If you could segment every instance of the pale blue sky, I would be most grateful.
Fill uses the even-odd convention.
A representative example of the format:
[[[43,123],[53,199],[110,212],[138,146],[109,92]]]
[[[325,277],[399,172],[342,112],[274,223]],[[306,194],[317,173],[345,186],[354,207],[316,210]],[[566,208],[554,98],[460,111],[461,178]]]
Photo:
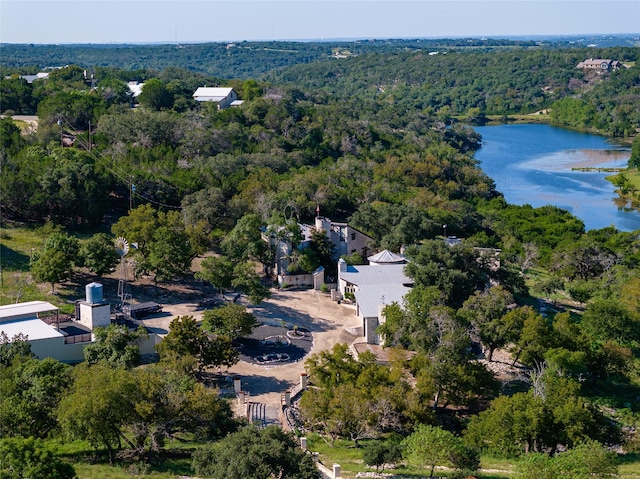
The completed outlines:
[[[640,33],[640,0],[516,0],[502,1],[480,0],[350,0],[261,0],[245,1],[165,0],[155,1],[133,0],[108,1],[100,0],[67,1],[55,0],[0,0],[0,42],[13,43],[123,43],[156,42],[162,43],[259,40],[310,40],[344,38],[411,38],[485,36],[492,38],[518,35],[599,34]]]

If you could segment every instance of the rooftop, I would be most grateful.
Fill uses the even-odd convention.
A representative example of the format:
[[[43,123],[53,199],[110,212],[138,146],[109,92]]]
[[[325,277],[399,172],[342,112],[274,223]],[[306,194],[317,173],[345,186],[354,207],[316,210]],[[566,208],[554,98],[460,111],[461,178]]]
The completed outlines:
[[[0,322],[9,321],[13,319],[28,318],[36,318],[40,313],[49,312],[57,312],[58,308],[50,303],[45,301],[32,301],[28,302],[25,302],[0,306]]]
[[[35,319],[24,319],[4,322],[0,323],[0,332],[4,332],[10,340],[17,335],[22,334],[26,336],[28,340],[32,341],[59,337],[63,337],[65,335],[58,331],[54,327],[47,324],[41,320],[33,318]]]
[[[221,100],[229,96],[233,89],[229,87],[200,87],[194,92],[193,97],[205,97],[213,99],[217,99]]]
[[[386,264],[384,265],[367,265],[349,266],[346,272],[339,272],[340,279],[357,286],[358,290],[354,294],[363,317],[377,317],[379,304],[389,305],[395,302],[402,304],[403,297],[410,291],[414,281],[404,273],[405,264]]]

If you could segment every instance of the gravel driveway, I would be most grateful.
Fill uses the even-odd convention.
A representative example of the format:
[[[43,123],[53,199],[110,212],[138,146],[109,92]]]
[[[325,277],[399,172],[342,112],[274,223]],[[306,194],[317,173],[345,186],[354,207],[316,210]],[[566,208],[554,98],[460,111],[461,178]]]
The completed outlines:
[[[259,323],[281,328],[284,323],[289,329],[296,325],[300,329],[308,330],[312,338],[310,354],[330,349],[336,344],[341,343],[351,344],[358,336],[354,332],[361,325],[353,307],[331,301],[330,296],[314,290],[273,290],[270,299],[254,306],[240,300],[256,317]],[[231,376],[240,375],[243,389],[249,392],[251,401],[265,403],[267,407],[267,417],[278,412],[282,392],[299,382],[300,373],[304,372],[304,357],[296,361],[283,364],[262,365],[242,361],[220,373]],[[144,325],[161,336],[167,333],[172,319],[182,315],[191,315],[200,320],[204,311],[195,303],[182,303],[178,304],[163,305],[163,313],[143,320]]]

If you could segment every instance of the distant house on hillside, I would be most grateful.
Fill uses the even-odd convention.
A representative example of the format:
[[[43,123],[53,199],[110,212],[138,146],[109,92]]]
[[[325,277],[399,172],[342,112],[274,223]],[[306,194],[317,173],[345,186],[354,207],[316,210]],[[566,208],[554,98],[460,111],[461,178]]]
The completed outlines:
[[[578,69],[591,70],[595,70],[603,72],[606,72],[619,69],[622,66],[620,62],[616,60],[606,59],[596,59],[590,58],[586,60],[581,62],[577,66]]]
[[[34,75],[21,75],[20,78],[26,80],[30,85],[35,80],[47,79],[50,73],[46,72],[40,72]]]
[[[199,102],[213,102],[217,103],[219,109],[224,109],[233,106],[237,106],[243,103],[243,101],[238,99],[237,93],[232,88],[224,87],[199,87],[193,94],[194,99]]]

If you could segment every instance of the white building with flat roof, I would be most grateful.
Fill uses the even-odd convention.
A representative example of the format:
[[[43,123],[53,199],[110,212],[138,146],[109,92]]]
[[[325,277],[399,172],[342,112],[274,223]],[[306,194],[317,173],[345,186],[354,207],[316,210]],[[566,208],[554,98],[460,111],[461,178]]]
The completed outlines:
[[[50,303],[43,301],[26,302],[0,306],[0,334],[4,334],[9,341],[19,336],[25,337],[31,348],[31,352],[39,359],[51,357],[60,361],[70,363],[81,362],[84,358],[83,346],[92,342],[92,335],[90,330],[74,329],[74,334],[69,334],[59,322],[59,309]]]

